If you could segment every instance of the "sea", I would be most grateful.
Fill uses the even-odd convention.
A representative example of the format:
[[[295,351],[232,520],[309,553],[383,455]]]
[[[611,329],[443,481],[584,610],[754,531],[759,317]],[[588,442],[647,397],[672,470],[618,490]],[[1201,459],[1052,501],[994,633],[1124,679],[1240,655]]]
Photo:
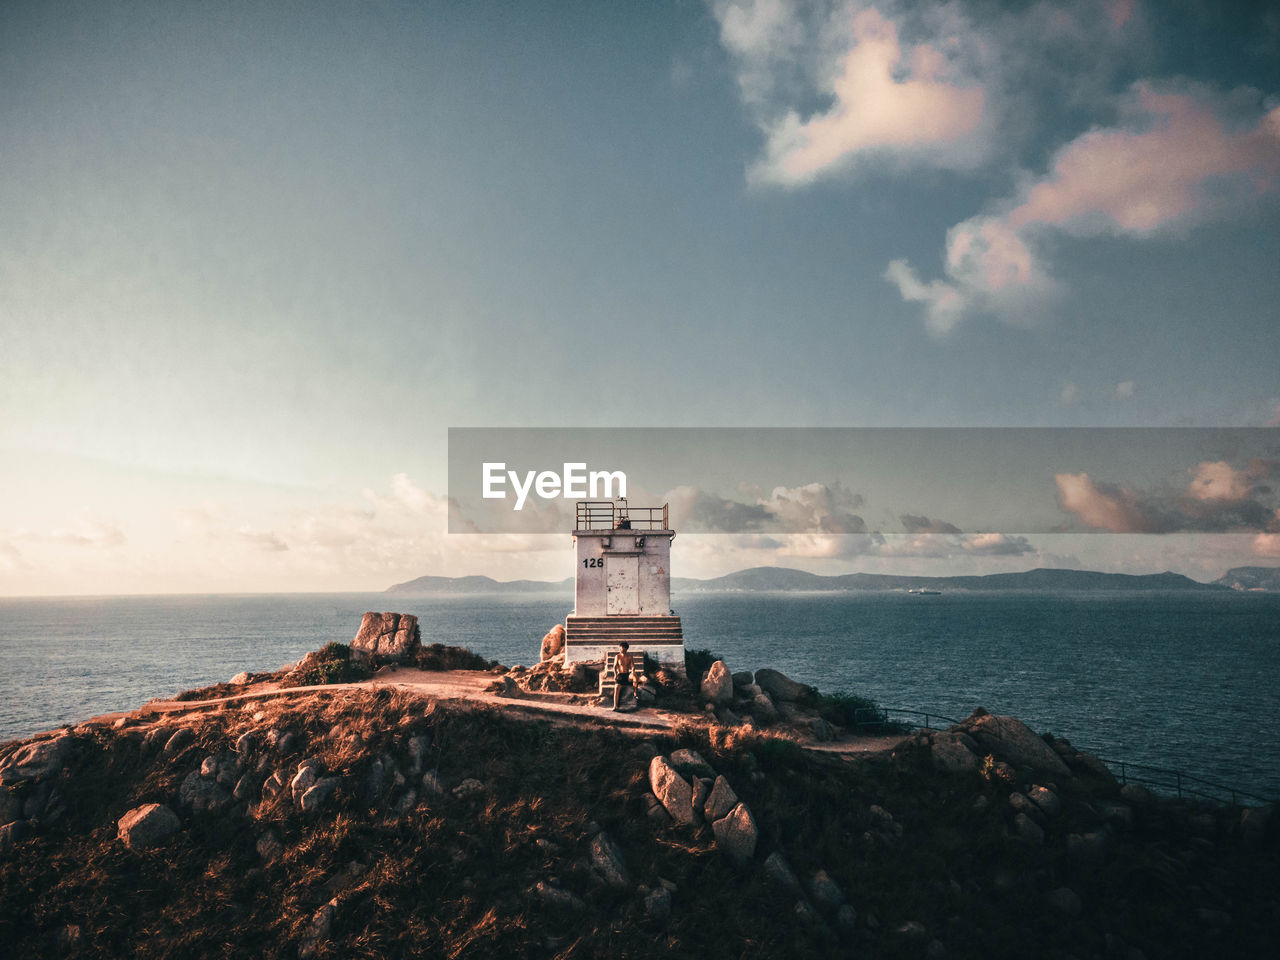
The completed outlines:
[[[770,666],[828,693],[853,693],[937,726],[966,717],[975,708],[1018,716],[1038,732],[1050,732],[1112,762],[1154,766],[1225,784],[1261,798],[1280,798],[1280,594],[1218,592],[944,592],[936,596],[899,593],[698,593],[672,599],[683,620],[687,648],[712,650],[735,671]],[[571,597],[548,594],[421,598],[355,593],[330,594],[0,598],[0,742],[20,738],[252,671],[276,670],[331,641],[350,642],[366,610],[393,610],[419,616],[423,641],[463,646],[508,666],[537,662],[542,634],[571,611]]]

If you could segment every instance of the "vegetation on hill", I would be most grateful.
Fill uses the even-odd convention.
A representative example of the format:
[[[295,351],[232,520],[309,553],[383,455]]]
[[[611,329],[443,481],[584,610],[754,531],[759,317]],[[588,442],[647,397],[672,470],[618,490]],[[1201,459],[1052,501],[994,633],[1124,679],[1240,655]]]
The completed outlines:
[[[999,761],[951,773],[939,770],[927,734],[905,743],[896,754],[850,763],[756,731],[703,724],[644,738],[607,727],[560,725],[393,692],[352,690],[313,693],[116,727],[85,725],[41,747],[10,745],[0,752],[1,801],[34,814],[22,835],[0,841],[0,939],[15,956],[148,957],[735,957],[1187,957],[1267,955],[1280,933],[1272,900],[1280,878],[1274,831],[1231,810],[1126,796],[1058,741],[1055,747],[1072,766],[1051,785],[1062,806],[1034,830],[1026,826],[1035,772]],[[695,749],[753,813],[760,842],[744,865],[725,856],[710,825],[673,823],[651,792],[650,763],[679,748]],[[160,839],[122,841],[121,818],[151,802],[176,814]],[[785,862],[796,886],[770,866]]]

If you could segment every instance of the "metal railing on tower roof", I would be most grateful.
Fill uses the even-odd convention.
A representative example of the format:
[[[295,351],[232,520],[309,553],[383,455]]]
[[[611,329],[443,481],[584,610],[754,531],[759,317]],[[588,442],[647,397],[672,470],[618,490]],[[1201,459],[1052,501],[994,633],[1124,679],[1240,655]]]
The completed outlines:
[[[669,504],[664,504],[660,507],[639,507],[631,506],[625,502],[617,503],[613,501],[579,501],[576,505],[575,530],[669,530]]]

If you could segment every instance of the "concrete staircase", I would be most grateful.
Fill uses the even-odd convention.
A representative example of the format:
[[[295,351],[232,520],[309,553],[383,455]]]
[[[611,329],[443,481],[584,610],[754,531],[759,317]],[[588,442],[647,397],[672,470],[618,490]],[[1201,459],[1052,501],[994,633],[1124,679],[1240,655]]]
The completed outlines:
[[[603,646],[616,647],[620,641],[626,641],[633,647],[633,651],[669,646],[683,646],[683,637],[680,616],[631,616],[621,615],[597,617],[579,617],[570,615],[566,619],[566,645],[571,648],[579,648]]]

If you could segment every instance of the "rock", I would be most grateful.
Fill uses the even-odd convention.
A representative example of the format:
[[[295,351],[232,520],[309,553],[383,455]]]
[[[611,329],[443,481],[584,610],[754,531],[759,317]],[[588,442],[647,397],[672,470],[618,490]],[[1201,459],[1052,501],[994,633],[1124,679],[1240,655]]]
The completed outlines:
[[[1024,813],[1018,813],[1014,819],[1014,825],[1018,836],[1030,845],[1037,846],[1043,845],[1045,836],[1042,828],[1030,817]]]
[[[260,836],[256,843],[256,850],[260,858],[265,861],[270,861],[283,852],[283,845],[277,836],[273,831],[267,831]]]
[[[845,902],[845,897],[841,889],[824,870],[820,869],[812,876],[809,889],[814,902],[820,908],[829,912],[835,910]]]
[[[1019,792],[1014,792],[1009,795],[1008,802],[1017,814],[1028,816],[1038,824],[1042,825],[1046,822],[1046,818],[1040,808],[1025,795]]]
[[[0,783],[7,784],[25,780],[39,780],[61,770],[68,758],[74,741],[71,735],[63,734],[56,737],[22,745],[7,757],[0,765]]]
[[[31,828],[28,822],[23,820],[18,820],[13,822],[0,826],[0,854],[6,854],[12,850],[15,845],[28,837],[31,833]]]
[[[1092,832],[1084,834],[1069,834],[1066,839],[1066,852],[1069,862],[1078,867],[1095,867],[1101,864],[1105,857],[1106,846],[1104,837],[1101,833]]]
[[[315,781],[301,796],[299,806],[303,813],[314,813],[329,798],[341,782],[339,777],[326,777]]]
[[[646,812],[646,816],[654,826],[665,826],[671,823],[671,818],[661,803],[655,796],[650,795],[648,798],[649,802]]]
[[[744,688],[753,684],[753,675],[751,671],[740,671],[732,674],[732,681],[735,688]]]
[[[1103,802],[1097,805],[1098,812],[1110,824],[1120,827],[1131,827],[1133,823],[1133,809],[1125,803]]]
[[[438,796],[443,795],[444,789],[436,771],[428,771],[422,775],[421,781],[424,793],[434,796]]]
[[[672,907],[672,894],[666,887],[660,885],[645,895],[643,900],[645,911],[650,918],[660,924],[664,924],[669,920]]]
[[[728,815],[712,824],[716,844],[736,866],[744,867],[754,855],[758,837],[758,832],[754,819],[745,804],[739,802]]]
[[[701,776],[715,777],[716,773],[710,765],[697,751],[690,749],[677,749],[670,754],[670,763],[683,774],[690,774]]]
[[[289,785],[290,795],[295,804],[299,804],[303,796],[319,779],[316,766],[304,763],[299,768]]]
[[[454,788],[452,792],[455,797],[459,799],[468,799],[484,793],[486,788],[482,782],[474,778],[465,778],[458,786]]]
[[[134,808],[119,819],[117,826],[117,835],[128,849],[137,851],[159,844],[178,831],[180,827],[179,817],[168,807],[157,803],[149,803]]]
[[[1046,896],[1047,902],[1064,915],[1071,918],[1078,917],[1082,910],[1082,903],[1080,897],[1072,889],[1065,887],[1059,887],[1049,892]]]
[[[179,803],[191,808],[192,812],[198,814],[215,814],[220,812],[231,804],[231,795],[226,789],[214,781],[201,775],[199,771],[191,771],[179,786]]]
[[[1046,816],[1051,819],[1060,815],[1062,811],[1062,802],[1056,793],[1047,787],[1036,785],[1031,788],[1027,794],[1028,799]]]
[[[955,732],[934,734],[931,746],[931,757],[934,768],[943,772],[956,773],[978,772],[981,768],[982,760],[971,747],[972,739],[963,733]]]
[[[836,912],[835,919],[836,925],[850,931],[856,926],[857,918],[857,912],[851,905],[845,903],[840,905]]]
[[[678,823],[689,825],[695,823],[695,812],[693,806],[693,786],[675,770],[667,759],[659,755],[651,760],[649,770],[649,779],[651,790],[668,814]]]
[[[805,718],[804,723],[808,728],[811,735],[816,740],[820,742],[829,742],[836,739],[836,731],[832,724],[820,717],[815,716]]]
[[[817,925],[821,924],[821,917],[810,903],[802,897],[795,902],[793,909],[793,913],[797,920],[807,925]]]
[[[711,792],[713,785],[712,779],[708,777],[697,777],[692,780],[693,791],[692,804],[696,821],[701,818],[705,803]]]
[[[52,783],[47,781],[39,784],[27,793],[21,804],[20,816],[24,819],[31,820],[40,817],[43,813],[53,790]]]
[[[778,711],[769,695],[762,690],[758,690],[752,697],[750,704],[750,709],[753,716],[763,724],[770,724],[778,719]]]
[[[939,940],[935,938],[928,943],[925,953],[926,960],[943,960],[947,955],[947,951],[945,945]]]
[[[1155,794],[1148,789],[1138,784],[1128,783],[1120,788],[1120,797],[1135,806],[1148,807],[1155,805],[1157,801]]]
[[[630,885],[630,878],[620,848],[608,833],[602,831],[592,838],[589,850],[590,864],[597,877],[606,885],[618,889],[627,889]]]
[[[723,776],[717,776],[709,793],[701,807],[708,822],[713,822],[728,815],[739,801],[737,796],[728,782]]]
[[[167,741],[162,751],[162,757],[173,757],[178,755],[196,740],[194,733],[190,728],[181,727],[172,734]]]
[[[754,678],[755,683],[775,701],[792,702],[805,699],[812,693],[812,688],[792,680],[777,670],[767,669],[756,670]]]
[[[743,719],[727,707],[721,707],[716,710],[717,721],[721,726],[733,727],[741,725]]]
[[[413,789],[408,789],[399,799],[394,806],[394,810],[396,814],[403,817],[413,810],[417,803],[417,791]]]
[[[541,643],[541,660],[547,661],[561,654],[564,650],[565,638],[565,628],[562,623],[558,623],[543,636]]]
[[[24,804],[18,795],[7,789],[0,787],[0,824],[7,824],[21,818]]]
[[[335,897],[322,906],[316,911],[301,938],[298,953],[300,960],[305,960],[315,954],[319,948],[329,937],[333,922],[337,915],[340,905],[339,899]]]
[[[238,801],[252,800],[258,791],[259,783],[259,776],[252,773],[246,773],[237,781],[231,795]]]
[[[783,855],[778,851],[774,851],[763,862],[762,871],[765,878],[769,883],[792,895],[801,895],[801,885]]]
[[[585,903],[574,894],[544,881],[538,881],[530,892],[547,905],[561,909],[576,911],[582,911],[586,909]]]
[[[719,706],[727,704],[733,700],[733,683],[732,676],[722,660],[716,660],[711,665],[701,683],[700,692],[703,699]]]
[[[403,662],[411,661],[420,645],[418,621],[416,616],[388,612],[384,613],[366,612],[359,630],[351,645],[351,650],[365,656],[375,656],[381,659]]]
[[[262,786],[262,794],[264,799],[274,796],[284,789],[284,779],[278,771],[270,774],[264,782]]]
[[[425,734],[411,737],[408,743],[408,748],[410,760],[410,770],[412,774],[416,775],[421,773],[424,762],[431,745],[431,737]]]
[[[232,677],[229,682],[232,686],[243,686],[249,684],[251,681],[251,675],[245,671],[241,671]]]
[[[1029,767],[1041,772],[1069,778],[1070,771],[1056,752],[1043,740],[1021,721],[1014,717],[987,714],[979,716],[976,712],[959,726],[974,739],[982,750],[993,754],[1017,767]]]
[[[900,936],[906,939],[923,942],[928,935],[926,927],[918,921],[911,920],[904,923],[897,928],[895,932]]]

